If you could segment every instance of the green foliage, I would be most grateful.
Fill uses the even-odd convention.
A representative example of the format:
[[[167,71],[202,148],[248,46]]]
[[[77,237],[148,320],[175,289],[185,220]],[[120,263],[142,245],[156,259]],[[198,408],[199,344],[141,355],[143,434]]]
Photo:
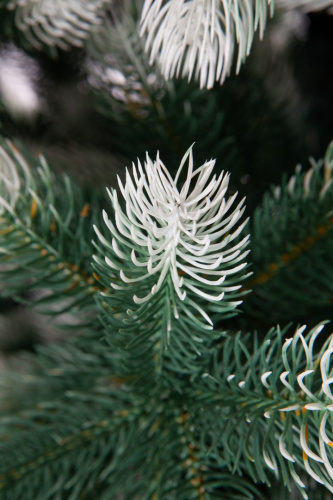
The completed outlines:
[[[161,359],[167,349],[171,354],[169,358],[176,361],[175,370],[180,373],[195,373],[197,358],[205,353],[207,346],[217,337],[212,330],[215,319],[225,319],[234,315],[242,297],[240,282],[247,277],[245,260],[248,235],[244,235],[245,221],[240,222],[244,209],[242,200],[234,207],[235,195],[220,202],[228,186],[228,177],[210,178],[215,162],[207,162],[194,172],[191,147],[183,158],[174,180],[170,177],[158,156],[154,164],[148,156],[143,168],[140,162],[132,170],[132,177],[127,171],[125,187],[119,182],[120,191],[125,202],[125,209],[121,208],[116,190],[109,192],[112,208],[111,218],[104,211],[103,218],[108,231],[104,237],[96,226],[95,230],[99,241],[95,243],[97,252],[94,256],[96,271],[106,289],[100,296],[103,310],[103,326],[110,332],[109,336],[113,346],[117,345],[117,330],[121,333],[119,347],[134,353],[134,357],[139,363],[138,369],[141,373],[149,367],[149,357]],[[183,188],[178,187],[177,183],[187,160],[189,164]],[[208,246],[207,241],[215,242]]]
[[[138,20],[133,16],[127,15],[129,10],[133,9],[133,2],[126,2],[122,19],[107,23],[87,44],[88,61],[87,65],[88,81],[95,95],[96,109],[107,118],[113,130],[110,140],[114,148],[128,158],[142,157],[152,145],[167,160],[172,157],[181,158],[188,148],[189,143],[196,141],[197,158],[205,160],[206,151],[217,157],[231,144],[232,140],[225,132],[225,117],[223,112],[217,110],[217,95],[201,90],[195,85],[182,80],[165,81],[157,65],[150,65],[137,29]]]
[[[223,345],[222,364],[216,354],[213,371],[202,376],[208,387],[198,386],[205,401],[205,407],[211,404],[224,410],[224,422],[221,431],[223,446],[223,458],[234,472],[245,466],[247,473],[255,480],[270,483],[269,468],[290,489],[290,479],[295,480],[298,487],[306,487],[298,474],[303,468],[332,492],[331,462],[333,458],[331,447],[332,434],[328,423],[331,418],[330,406],[332,399],[331,394],[327,387],[332,372],[327,359],[332,353],[332,336],[322,342],[319,349],[314,347],[316,338],[324,326],[320,325],[303,337],[304,327],[298,329],[292,338],[284,338],[288,330],[272,329],[259,345],[257,338],[249,350],[249,337],[243,339],[239,334],[235,337],[228,337]],[[214,444],[217,453],[221,446],[219,439]],[[215,396],[207,395],[215,388]]]
[[[68,50],[74,47],[82,47],[90,32],[98,26],[106,12],[106,0],[91,1],[83,6],[79,1],[73,0],[68,2],[43,0],[38,6],[34,0],[1,0],[0,9],[2,25],[1,34],[14,40],[28,50],[38,50],[54,57],[58,54],[59,50]]]
[[[233,485],[228,470],[218,471],[215,459],[202,455],[191,442],[191,430],[186,423],[186,415],[179,410],[179,395],[151,392],[147,393],[145,398],[139,398],[120,380],[110,377],[112,364],[110,351],[97,352],[72,346],[54,346],[47,348],[39,348],[38,365],[35,369],[33,377],[15,376],[16,387],[26,390],[19,413],[11,415],[1,421],[2,451],[7,457],[0,474],[2,483],[1,498],[20,498],[23,494],[30,498],[69,498],[74,499],[94,495],[104,499],[116,497],[117,493],[124,493],[128,499],[139,495],[143,498],[149,498],[154,494],[166,498],[197,498],[201,476],[205,476],[208,491],[220,498],[234,498],[232,492],[240,492],[242,498],[249,498],[256,490],[243,478]],[[36,364],[36,359],[25,359],[29,362]],[[63,369],[58,368],[60,362]]]
[[[19,371],[5,373],[2,379],[1,453],[6,457],[0,474],[2,498],[63,498],[78,499],[93,495],[104,500],[123,494],[127,498],[246,498],[259,497],[251,482],[271,485],[275,474],[290,489],[293,482],[303,491],[305,471],[332,491],[331,470],[333,437],[329,427],[331,396],[330,392],[332,336],[316,347],[315,340],[323,326],[316,327],[303,337],[304,327],[297,330],[293,338],[284,339],[289,329],[272,328],[261,343],[256,335],[232,334],[207,328],[195,313],[190,315],[179,298],[176,302],[180,317],[173,318],[169,329],[172,281],[166,283],[153,298],[131,310],[132,296],[151,287],[150,280],[119,287],[123,265],[117,267],[119,255],[136,247],[121,236],[121,224],[135,223],[127,205],[127,223],[113,192],[114,224],[105,215],[106,231],[97,230],[95,286],[85,278],[93,272],[88,257],[92,250],[92,226],[101,207],[87,204],[81,189],[66,177],[51,173],[44,159],[35,160],[8,141],[2,141],[1,212],[2,230],[2,276],[8,283],[3,294],[11,295],[38,288],[49,289],[47,299],[33,299],[32,304],[52,315],[64,310],[90,312],[100,323],[88,321],[80,336],[64,344],[38,347],[36,355],[22,356]],[[319,162],[305,175],[300,173],[279,192],[278,199],[297,200],[297,206],[312,202],[324,218],[328,210],[317,202],[318,198],[325,204],[332,181],[322,179],[322,166]],[[81,281],[73,288],[73,274],[63,273],[64,257],[68,271],[73,266]],[[66,308],[44,310],[46,305],[59,303],[66,297]],[[329,148],[325,164],[328,178],[331,153]],[[129,256],[126,265],[126,274],[135,263]],[[118,247],[110,238],[109,230],[118,241]],[[88,218],[91,230],[82,229]],[[111,293],[110,282],[117,286]],[[295,213],[307,214],[306,208]]]
[[[283,109],[274,103],[263,78],[258,76],[251,64],[251,57],[248,66],[243,67],[239,75],[228,78],[222,88],[218,85],[208,91],[185,79],[164,79],[158,65],[149,63],[149,57],[138,34],[138,26],[141,3],[125,0],[122,14],[112,16],[112,22],[108,22],[86,42],[87,59],[86,66],[88,86],[94,97],[95,108],[100,115],[105,117],[112,132],[107,140],[114,151],[120,153],[130,162],[137,158],[142,158],[147,151],[159,151],[172,173],[190,145],[195,142],[196,160],[202,164],[208,157],[218,158],[223,169],[232,172],[235,189],[241,189],[254,206],[271,181],[270,173],[280,171],[282,164],[291,168],[307,148],[303,137],[299,137],[286,120]],[[248,180],[246,186],[240,186],[238,181],[244,177]],[[276,181],[281,177],[278,173]]]
[[[313,317],[314,312],[331,304],[333,290],[332,286],[333,280],[332,213],[333,193],[330,160],[333,148],[331,143],[326,154],[326,159],[318,162],[312,160],[311,168],[304,173],[299,165],[294,175],[289,179],[285,176],[280,186],[274,187],[264,197],[262,204],[253,214],[251,231],[251,254],[253,278],[249,285],[253,292],[245,304],[245,311],[256,317],[267,318],[268,313],[271,321],[288,321],[292,319],[300,320],[306,316]]]
[[[164,383],[145,385],[145,393],[139,393],[129,378],[120,378],[114,373],[117,352],[79,339],[72,344],[38,348],[38,357],[25,355],[20,361],[21,374],[7,375],[8,386],[15,382],[15,392],[6,396],[2,403],[8,415],[1,419],[1,452],[7,457],[0,475],[2,483],[1,498],[20,498],[25,491],[29,498],[80,498],[93,495],[103,499],[114,498],[121,492],[128,498],[188,498],[258,498],[259,494],[248,480],[271,484],[273,471],[289,488],[292,477],[300,485],[309,458],[312,467],[331,490],[332,484],[324,464],[314,461],[302,441],[302,432],[309,448],[319,454],[318,435],[319,424],[330,417],[329,405],[332,399],[323,392],[324,354],[332,349],[332,337],[322,342],[319,350],[314,348],[314,342],[322,327],[318,327],[303,337],[304,328],[299,329],[292,339],[284,339],[289,330],[272,329],[260,345],[253,335],[221,335],[222,344],[213,348],[209,363],[198,360],[197,375],[183,377],[173,384],[172,376],[164,372]],[[299,376],[311,366],[313,371],[305,383],[312,395],[305,394]],[[314,401],[319,410],[310,407]],[[326,427],[326,437],[332,433]],[[327,381],[332,374],[326,372]],[[328,445],[329,458],[333,459]]]
[[[90,243],[92,235],[92,224],[96,215],[91,207],[98,202],[95,195],[86,197],[68,177],[57,178],[50,172],[46,160],[41,155],[37,161],[25,152],[25,158],[12,142],[1,140],[0,156],[1,160],[0,194],[0,224],[2,295],[18,297],[28,291],[37,293],[31,293],[31,300],[38,309],[51,315],[72,311],[84,310],[88,313],[94,311],[94,301],[92,297],[96,290],[96,281],[92,275]]]
[[[143,167],[139,161],[117,190],[110,189],[107,203],[97,189],[79,187],[68,176],[57,173],[43,156],[36,158],[23,146],[0,138],[0,289],[2,313],[10,300],[19,301],[77,334],[61,342],[33,346],[33,353],[20,352],[5,360],[0,376],[0,500],[183,500],[305,498],[321,500],[333,492],[333,364],[333,334],[325,333],[323,317],[332,318],[332,172],[333,144],[322,161],[311,160],[311,168],[305,173],[297,166],[295,175],[268,191],[259,207],[257,197],[267,183],[263,172],[281,163],[288,149],[271,154],[270,145],[280,149],[277,117],[262,118],[269,99],[256,78],[250,95],[243,88],[250,72],[226,84],[225,91],[203,91],[184,81],[164,81],[157,67],[149,65],[136,29],[142,3],[129,0],[112,8],[100,32],[85,42],[89,91],[94,88],[97,110],[107,118],[111,147],[128,158],[161,151],[154,162],[147,156]],[[17,26],[26,46],[55,53],[87,38],[95,22],[90,17],[77,37],[85,17],[68,16],[76,2],[68,2],[64,11],[66,37],[54,32],[53,20],[48,14],[17,24],[22,15],[36,15],[32,1],[12,2],[16,12],[8,12],[8,2],[0,2],[2,36],[16,39]],[[206,161],[207,154],[224,158],[222,168],[230,167],[235,185],[244,174],[260,178],[252,190],[249,225],[244,218],[244,200],[234,203],[238,193],[227,194],[229,174],[219,174],[213,160]],[[257,22],[266,18],[267,1],[256,2]],[[307,333],[305,326],[283,326],[290,320],[310,323]],[[90,4],[98,10],[107,4],[98,1]],[[250,152],[248,146],[258,143],[258,151]],[[195,161],[189,146],[195,140]],[[249,231],[251,252],[246,251]]]

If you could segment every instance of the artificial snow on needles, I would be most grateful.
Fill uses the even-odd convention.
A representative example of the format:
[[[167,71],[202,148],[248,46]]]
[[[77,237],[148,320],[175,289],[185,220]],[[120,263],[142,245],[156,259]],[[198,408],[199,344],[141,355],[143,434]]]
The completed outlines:
[[[267,17],[268,5],[273,4],[270,0],[258,0],[254,9],[252,0],[217,0],[213,1],[201,0],[170,0],[166,2],[159,0],[145,0],[141,18],[141,35],[146,37],[146,50],[150,52],[150,62],[157,61],[165,78],[169,79],[180,76],[190,79],[194,78],[200,82],[200,87],[212,88],[216,81],[223,83],[231,70],[236,41],[238,46],[238,52],[236,70],[238,72],[243,61],[250,51],[254,32],[259,24],[261,37],[262,36]]]
[[[201,166],[194,169],[192,147],[184,155],[174,180],[157,154],[155,162],[147,156],[143,167],[139,160],[137,166],[133,164],[132,175],[127,171],[125,185],[118,179],[120,190],[125,202],[125,210],[121,207],[116,190],[109,192],[114,211],[114,224],[104,211],[104,219],[112,235],[112,244],[113,254],[105,257],[106,263],[113,269],[119,270],[119,276],[122,282],[118,281],[110,284],[115,290],[123,289],[133,284],[154,277],[149,293],[143,296],[134,295],[134,301],[139,304],[149,301],[161,288],[167,280],[180,300],[184,301],[187,296],[200,298],[201,301],[218,302],[224,298],[225,293],[239,289],[241,285],[228,286],[228,276],[237,274],[247,265],[243,261],[248,252],[243,250],[248,242],[248,235],[241,239],[237,238],[248,221],[239,223],[244,211],[244,198],[234,209],[232,206],[237,193],[228,198],[226,196],[229,180],[229,174],[212,175],[216,160],[207,161]],[[181,177],[187,160],[188,164],[184,183],[179,187]],[[104,238],[96,227],[96,233],[103,244]],[[211,323],[206,313],[200,307],[200,313]],[[173,304],[174,314],[177,318],[177,306]],[[232,305],[233,309],[240,302],[236,302]]]

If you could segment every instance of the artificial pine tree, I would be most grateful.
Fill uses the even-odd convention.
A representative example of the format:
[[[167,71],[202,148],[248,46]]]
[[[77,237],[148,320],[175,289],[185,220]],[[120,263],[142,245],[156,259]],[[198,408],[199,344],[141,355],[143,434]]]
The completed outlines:
[[[0,461],[0,500],[98,500],[125,499],[168,500],[330,498],[333,491],[333,366],[333,337],[331,331],[333,280],[333,143],[328,145],[322,159],[290,172],[297,155],[302,161],[308,139],[316,147],[322,143],[304,118],[308,109],[300,104],[295,91],[278,107],[283,92],[273,71],[262,71],[270,63],[255,38],[257,30],[262,38],[269,16],[273,16],[268,34],[273,39],[289,8],[306,27],[306,12],[332,8],[332,1],[240,0],[155,0],[114,2],[105,0],[1,0],[0,5],[1,42],[0,65],[1,128],[0,151],[0,207],[1,343],[4,352],[1,373]],[[57,99],[46,92],[59,61],[72,73],[75,88],[87,105],[77,120],[53,106]],[[7,77],[9,63],[21,85],[16,101]],[[44,97],[38,102],[40,74],[45,75]],[[40,113],[33,125],[20,120]],[[22,334],[11,344],[8,332]],[[284,59],[285,74],[290,78],[290,67]],[[253,48],[247,65],[240,67]]]

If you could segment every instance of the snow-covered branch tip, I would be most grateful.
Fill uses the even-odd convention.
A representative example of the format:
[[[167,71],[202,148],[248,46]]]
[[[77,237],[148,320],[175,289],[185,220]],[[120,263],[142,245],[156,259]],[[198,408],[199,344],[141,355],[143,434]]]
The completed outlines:
[[[79,47],[83,46],[85,40],[93,28],[102,23],[108,0],[90,0],[83,2],[80,0],[10,0],[7,5],[8,10],[15,10],[15,21],[17,28],[23,32],[31,45],[35,48],[41,50],[44,44],[50,47],[56,47],[63,50],[69,50],[72,46]]]
[[[245,251],[249,236],[238,238],[247,222],[239,223],[244,211],[244,199],[239,202],[236,208],[232,208],[237,193],[226,199],[229,178],[229,174],[212,175],[216,160],[207,161],[198,168],[194,168],[192,146],[184,156],[175,177],[172,178],[159,156],[153,162],[148,155],[143,167],[139,160],[137,166],[133,163],[132,176],[127,170],[125,186],[119,179],[119,187],[125,202],[125,211],[121,207],[116,190],[109,192],[114,212],[114,224],[104,211],[104,220],[111,233],[111,245],[96,227],[95,231],[106,252],[105,261],[112,279],[111,285],[113,289],[131,292],[135,303],[144,304],[167,285],[173,314],[177,319],[179,307],[194,307],[212,325],[207,313],[211,303],[222,312],[235,308],[242,301],[230,301],[224,297],[233,298],[241,286],[238,282],[245,277],[238,274],[247,266],[243,261],[249,251]],[[178,188],[187,159],[188,163],[185,179],[182,187]]]
[[[222,84],[230,73],[236,44],[238,45],[238,52],[236,70],[238,72],[243,61],[250,52],[254,33],[258,26],[262,38],[269,10],[273,12],[274,0],[258,0],[254,2],[250,0],[218,0],[214,1],[200,0],[145,0],[141,18],[141,34],[146,40],[145,44],[146,50],[150,52],[150,62],[157,61],[165,78],[168,79],[179,76],[199,80],[201,88],[205,87],[209,89],[218,81]]]
[[[0,215],[3,213],[8,212],[12,213],[21,191],[22,183],[29,184],[31,180],[31,176],[29,166],[15,145],[10,141],[1,139],[0,142]]]
[[[293,464],[297,462],[298,449],[295,449],[295,443],[289,437],[292,423],[294,432],[299,435],[299,446],[302,451],[302,455],[304,468],[313,479],[333,492],[333,445],[332,422],[333,399],[332,388],[333,379],[332,374],[333,337],[331,334],[324,342],[319,352],[315,345],[316,339],[325,325],[321,324],[311,330],[307,336],[302,336],[306,326],[299,327],[294,336],[286,339],[282,349],[282,355],[284,370],[279,377],[285,392],[286,404],[278,410],[285,423],[285,427],[279,437],[279,451],[291,467],[292,476],[300,490],[306,487],[293,468]],[[262,384],[269,390],[273,389],[269,382],[272,371],[267,371],[261,377]],[[271,412],[266,412],[266,418],[271,418]],[[268,467],[273,468],[271,464],[267,462]],[[306,491],[303,496],[307,498]],[[294,416],[292,420],[289,415]]]

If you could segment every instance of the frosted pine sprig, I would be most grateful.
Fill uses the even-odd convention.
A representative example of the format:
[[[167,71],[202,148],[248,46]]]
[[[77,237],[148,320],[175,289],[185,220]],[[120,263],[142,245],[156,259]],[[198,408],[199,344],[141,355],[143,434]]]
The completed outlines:
[[[333,492],[333,434],[332,430],[333,400],[332,386],[333,382],[333,367],[332,363],[333,349],[333,336],[331,335],[325,343],[318,354],[314,348],[315,341],[325,325],[320,325],[311,331],[307,337],[302,336],[306,326],[299,327],[293,338],[286,339],[282,349],[282,359],[285,370],[279,376],[280,382],[285,391],[285,396],[289,403],[279,408],[281,419],[285,426],[279,437],[279,450],[281,454],[288,462],[289,468],[296,483],[302,490],[306,486],[294,470],[294,466],[298,461],[298,449],[295,449],[295,442],[290,439],[292,425],[293,433],[298,434],[298,446],[302,449],[303,467],[313,479]],[[272,392],[276,392],[276,382],[269,384],[270,377],[275,377],[272,371],[266,371],[261,377],[262,384]],[[275,465],[267,454],[263,457],[269,467],[276,470]],[[269,419],[273,414],[269,411],[265,416]],[[303,492],[304,499],[308,496]],[[298,366],[302,366],[301,371]]]
[[[57,47],[63,50],[67,50],[72,46],[81,47],[92,29],[95,26],[102,22],[108,0],[10,0],[7,5],[8,10],[15,10],[15,21],[16,25],[25,35],[28,41],[37,49],[41,49],[44,43],[50,47]]]
[[[141,304],[148,302],[166,286],[175,318],[179,317],[178,304],[183,303],[187,307],[196,309],[212,326],[212,322],[206,311],[213,302],[221,311],[234,309],[241,301],[227,301],[224,294],[232,296],[241,287],[239,274],[246,266],[244,260],[249,251],[244,251],[250,237],[238,238],[247,222],[239,223],[244,211],[244,200],[240,201],[236,207],[232,209],[237,193],[226,199],[229,180],[229,174],[212,175],[215,160],[206,161],[199,169],[194,167],[191,147],[184,156],[174,180],[158,155],[154,162],[147,156],[143,167],[140,162],[132,167],[132,177],[127,170],[125,185],[118,178],[119,186],[126,208],[121,207],[116,190],[109,192],[114,212],[114,224],[104,211],[104,220],[111,234],[111,245],[95,226],[95,230],[100,241],[107,250],[105,262],[112,274],[111,287],[116,290],[125,290],[133,294],[134,303]],[[188,164],[184,184],[179,187],[181,177],[188,159]]]
[[[260,0],[255,2],[255,9],[252,0],[169,0],[165,2],[161,0],[145,0],[141,20],[141,35],[146,37],[146,50],[150,52],[150,62],[158,61],[161,67],[161,71],[166,79],[181,76],[189,79],[193,77],[200,82],[200,87],[212,88],[216,80],[222,83],[230,73],[233,61],[233,55],[236,42],[238,46],[238,53],[236,71],[238,72],[241,64],[250,51],[254,32],[259,24],[261,37],[265,26],[267,16],[268,4],[273,8],[273,0]]]
[[[19,197],[22,183],[22,179],[26,184],[30,184],[31,178],[29,168],[25,160],[13,143],[6,139],[0,147],[0,214],[5,211],[12,213],[16,203]]]

